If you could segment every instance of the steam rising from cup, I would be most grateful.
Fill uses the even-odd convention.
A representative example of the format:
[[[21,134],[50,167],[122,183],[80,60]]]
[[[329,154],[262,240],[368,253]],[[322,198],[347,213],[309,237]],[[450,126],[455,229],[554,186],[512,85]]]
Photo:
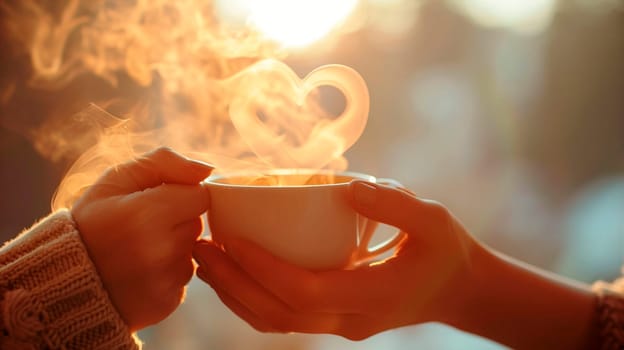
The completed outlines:
[[[106,110],[117,100],[95,101],[93,105],[74,115],[49,116],[43,124],[29,133],[37,149],[51,159],[70,159],[75,161],[58,188],[53,203],[54,208],[70,206],[74,199],[108,167],[130,159],[158,146],[168,146],[191,157],[213,163],[220,171],[252,170],[260,172],[277,168],[304,168],[345,170],[348,164],[342,154],[355,143],[365,127],[368,113],[368,92],[362,78],[352,69],[342,66],[321,67],[303,80],[281,61],[287,52],[249,28],[229,28],[214,16],[212,2],[203,0],[157,1],[91,1],[71,0],[62,3],[28,0],[3,3],[0,7],[8,37],[29,54],[33,70],[29,84],[37,89],[60,89],[85,74],[95,76],[112,87],[119,86],[129,79],[146,92],[132,104],[133,108],[114,115]],[[323,108],[317,88],[324,85],[334,86],[343,93],[346,101],[345,111],[337,119]],[[14,89],[8,87],[2,100],[10,100]]]
[[[229,80],[227,84],[233,84],[236,92],[229,109],[232,122],[244,141],[261,161],[272,168],[292,168],[321,169],[333,162],[341,160],[343,153],[355,143],[362,133],[367,122],[369,107],[369,95],[365,82],[358,73],[348,67],[339,65],[329,65],[320,67],[310,73],[302,80],[284,63],[273,60],[267,60],[256,64]],[[336,87],[345,97],[346,102],[344,111],[335,119],[329,119],[325,112],[316,105],[307,106],[309,96],[317,88],[324,85]],[[260,110],[266,115],[264,123],[259,116]],[[281,95],[282,98],[271,98]]]
[[[100,174],[106,167],[146,151],[155,145],[166,144],[190,156],[210,162],[221,172],[245,170],[248,174],[255,172],[259,175],[268,170],[286,168],[346,170],[347,164],[342,154],[357,141],[364,129],[367,121],[369,108],[369,96],[365,82],[357,72],[345,66],[333,65],[319,67],[302,80],[284,63],[274,60],[264,60],[250,66],[228,79],[216,83],[232,94],[229,111],[235,133],[230,134],[229,142],[222,145],[214,144],[209,148],[196,147],[179,130],[186,130],[189,136],[196,136],[192,125],[182,125],[174,120],[161,128],[139,132],[129,132],[130,122],[119,120],[101,131],[96,145],[80,157],[59,187],[55,200],[59,205],[67,205],[94,179],[87,173]],[[333,119],[314,98],[315,89],[324,85],[336,86],[345,96],[346,107],[339,117]],[[83,115],[105,119],[106,111],[92,105]],[[104,158],[109,161],[103,162],[97,161]],[[264,116],[261,120],[260,111]]]

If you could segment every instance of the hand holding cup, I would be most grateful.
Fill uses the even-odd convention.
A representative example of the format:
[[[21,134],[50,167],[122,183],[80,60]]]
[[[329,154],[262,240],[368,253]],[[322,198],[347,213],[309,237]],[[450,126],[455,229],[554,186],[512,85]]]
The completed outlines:
[[[197,275],[212,286],[223,302],[235,313],[259,331],[279,332],[330,333],[356,340],[365,338],[388,329],[417,323],[434,321],[450,323],[467,298],[471,296],[474,256],[483,250],[446,208],[435,202],[424,200],[397,188],[358,180],[347,185],[347,197],[352,208],[365,217],[394,226],[406,233],[394,256],[383,261],[348,269],[312,271],[287,262],[248,240],[234,239],[225,244],[225,252],[214,241],[201,241],[195,247],[194,256],[199,265]]]
[[[192,249],[202,230],[200,215],[208,209],[209,199],[207,191],[200,185],[200,181],[210,174],[212,166],[188,159],[166,148],[161,148],[132,161],[111,168],[77,200],[71,211],[90,256],[113,303],[132,331],[140,329],[164,319],[181,303],[185,286],[192,276],[194,269],[191,255]]]

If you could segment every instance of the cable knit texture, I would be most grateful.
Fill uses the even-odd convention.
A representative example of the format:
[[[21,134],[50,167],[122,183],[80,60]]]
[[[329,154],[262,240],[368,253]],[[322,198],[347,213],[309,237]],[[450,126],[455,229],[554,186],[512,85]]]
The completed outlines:
[[[624,266],[622,269],[622,277],[611,283],[606,283],[602,281],[594,283],[593,288],[596,292],[598,297],[597,310],[602,343],[602,350],[624,350]]]
[[[130,332],[112,304],[94,267],[68,210],[61,210],[51,215],[3,246],[0,251],[0,348],[20,350],[49,349],[140,349],[140,343]]]

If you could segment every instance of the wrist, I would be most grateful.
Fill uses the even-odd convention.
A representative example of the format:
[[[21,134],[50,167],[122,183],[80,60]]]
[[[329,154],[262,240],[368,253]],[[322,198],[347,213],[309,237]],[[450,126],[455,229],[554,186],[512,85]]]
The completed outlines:
[[[492,301],[492,291],[496,289],[496,277],[497,271],[503,270],[503,262],[498,256],[485,246],[477,244],[471,255],[470,263],[463,275],[461,279],[461,286],[458,286],[454,292],[460,296],[455,297],[456,301],[454,309],[448,313],[449,317],[443,321],[448,325],[466,331],[471,332],[476,320],[479,323],[483,312],[489,308]]]
[[[464,331],[482,336],[510,347],[519,349],[584,348],[593,341],[595,328],[595,297],[588,287],[525,264],[491,250],[484,248],[481,254],[475,255],[475,267],[472,271],[469,292],[459,308],[456,317],[451,325]]]
[[[489,276],[491,276],[493,267],[497,262],[487,248],[475,240],[471,239],[467,245],[466,253],[464,261],[453,278],[448,283],[436,304],[435,316],[432,321],[442,323],[460,329],[465,329],[465,325],[468,321],[468,316],[473,314],[473,309],[485,298],[484,291],[488,288],[487,283],[491,282]]]

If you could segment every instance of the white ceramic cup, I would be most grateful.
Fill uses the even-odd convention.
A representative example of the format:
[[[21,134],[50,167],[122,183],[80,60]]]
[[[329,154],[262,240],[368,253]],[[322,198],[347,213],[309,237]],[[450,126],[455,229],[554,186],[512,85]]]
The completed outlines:
[[[313,270],[351,268],[365,261],[369,261],[395,247],[402,238],[401,233],[370,249],[369,244],[378,224],[358,214],[350,205],[347,197],[348,184],[355,179],[382,183],[373,176],[351,172],[332,173],[297,169],[272,171],[262,177],[244,174],[212,175],[204,181],[211,195],[211,207],[208,213],[208,221],[213,241],[227,246],[229,240],[236,238],[245,238],[263,247],[275,255],[301,267]],[[391,180],[384,180],[383,183],[397,184]]]

